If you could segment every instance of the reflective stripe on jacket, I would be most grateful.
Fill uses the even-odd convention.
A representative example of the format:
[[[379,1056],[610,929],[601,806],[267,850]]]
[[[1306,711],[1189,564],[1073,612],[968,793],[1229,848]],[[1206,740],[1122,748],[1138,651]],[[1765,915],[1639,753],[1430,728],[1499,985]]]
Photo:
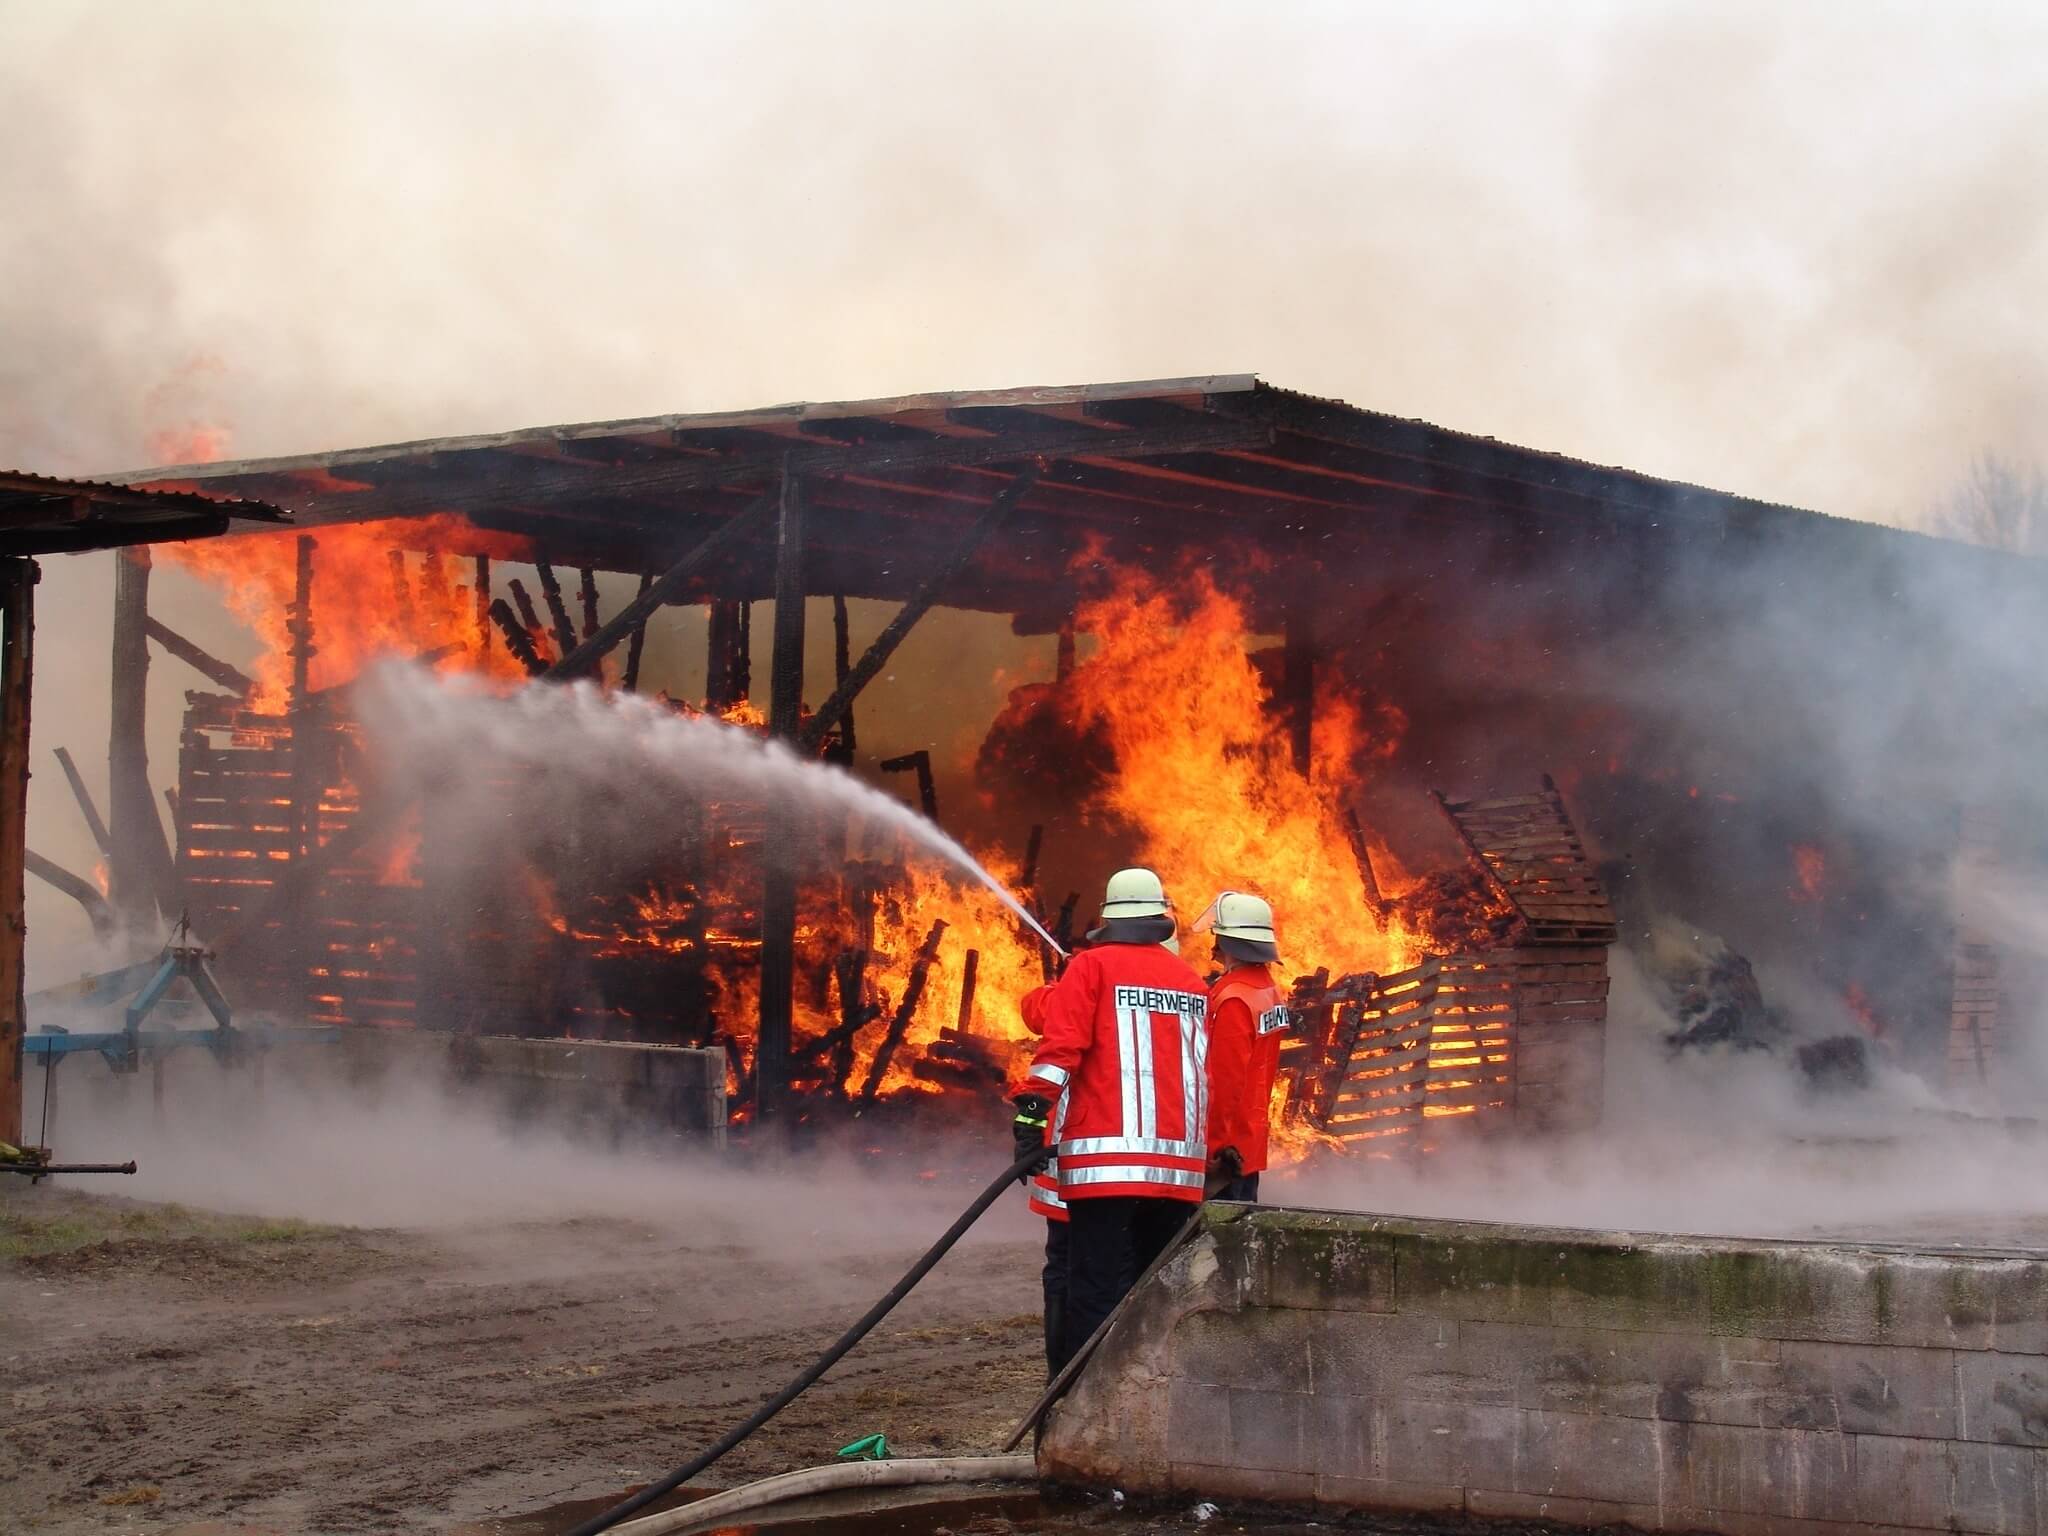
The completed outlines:
[[[1045,1169],[1030,1178],[1028,1204],[1032,1211],[1050,1220],[1063,1222],[1069,1220],[1066,1204],[1059,1194],[1056,1176],[1057,1157],[1049,1159]],[[1031,990],[1020,1002],[1020,1011],[1024,1024],[1034,1035],[1043,1035],[1043,1001],[1051,989],[1050,983]],[[1049,1146],[1056,1143],[1064,1117],[1067,1095],[1062,1091],[1055,1099],[1045,1139]]]
[[[1025,1086],[1048,1096],[1064,1094],[1056,1143],[1056,1182],[1063,1200],[1128,1195],[1200,1201],[1204,1185],[1208,1034],[1206,993],[1188,965],[1161,946],[1110,943],[1079,953],[1033,1006],[1043,1035]]]
[[[1243,964],[1232,967],[1216,980],[1208,992],[1211,1043],[1208,1061],[1210,1112],[1208,1144],[1212,1150],[1235,1147],[1246,1175],[1266,1169],[1272,1092],[1277,1070],[1281,1035],[1290,1025],[1282,994],[1264,964]]]

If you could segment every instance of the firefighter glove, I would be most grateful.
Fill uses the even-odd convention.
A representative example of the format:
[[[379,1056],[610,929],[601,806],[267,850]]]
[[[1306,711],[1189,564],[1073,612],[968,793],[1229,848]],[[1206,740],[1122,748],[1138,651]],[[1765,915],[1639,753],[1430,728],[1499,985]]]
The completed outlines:
[[[1015,1155],[1020,1159],[1033,1151],[1040,1155],[1040,1162],[1030,1171],[1034,1172],[1043,1167],[1048,1150],[1046,1144],[1051,1104],[1040,1095],[1026,1094],[1015,1100],[1016,1113],[1013,1125]]]

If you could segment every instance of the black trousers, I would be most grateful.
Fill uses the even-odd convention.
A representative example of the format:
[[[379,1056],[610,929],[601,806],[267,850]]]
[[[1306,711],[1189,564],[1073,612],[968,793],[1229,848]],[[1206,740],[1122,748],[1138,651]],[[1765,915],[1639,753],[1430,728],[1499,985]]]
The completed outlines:
[[[1260,1175],[1255,1173],[1241,1175],[1228,1181],[1209,1198],[1218,1200],[1257,1203]]]
[[[1058,1364],[1063,1366],[1102,1323],[1198,1208],[1193,1202],[1133,1195],[1070,1199],[1065,1329]]]
[[[1068,1281],[1069,1247],[1068,1222],[1048,1218],[1042,1275],[1045,1345],[1049,1377],[1057,1372],[1064,1359],[1062,1352]]]

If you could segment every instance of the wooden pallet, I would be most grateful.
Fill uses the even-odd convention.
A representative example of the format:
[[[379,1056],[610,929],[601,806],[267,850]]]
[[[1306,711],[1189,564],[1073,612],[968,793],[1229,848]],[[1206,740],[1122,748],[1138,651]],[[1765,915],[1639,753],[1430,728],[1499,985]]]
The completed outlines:
[[[1616,941],[1616,916],[1553,781],[1546,774],[1538,793],[1497,799],[1451,802],[1439,792],[1433,796],[1478,867],[1527,923],[1523,943],[1539,945],[1602,945]]]

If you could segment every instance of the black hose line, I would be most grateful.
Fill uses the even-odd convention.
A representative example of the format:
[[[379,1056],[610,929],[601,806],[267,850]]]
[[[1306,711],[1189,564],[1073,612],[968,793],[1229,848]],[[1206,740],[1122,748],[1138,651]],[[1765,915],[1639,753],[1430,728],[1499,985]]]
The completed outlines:
[[[596,1536],[693,1479],[753,1434],[820,1378],[893,1310],[1012,1183],[1034,1170],[1046,1156],[1042,1148],[1024,1155],[994,1180],[879,1301],[795,1379],[700,1455],[608,1509],[565,1531],[562,1536]]]

